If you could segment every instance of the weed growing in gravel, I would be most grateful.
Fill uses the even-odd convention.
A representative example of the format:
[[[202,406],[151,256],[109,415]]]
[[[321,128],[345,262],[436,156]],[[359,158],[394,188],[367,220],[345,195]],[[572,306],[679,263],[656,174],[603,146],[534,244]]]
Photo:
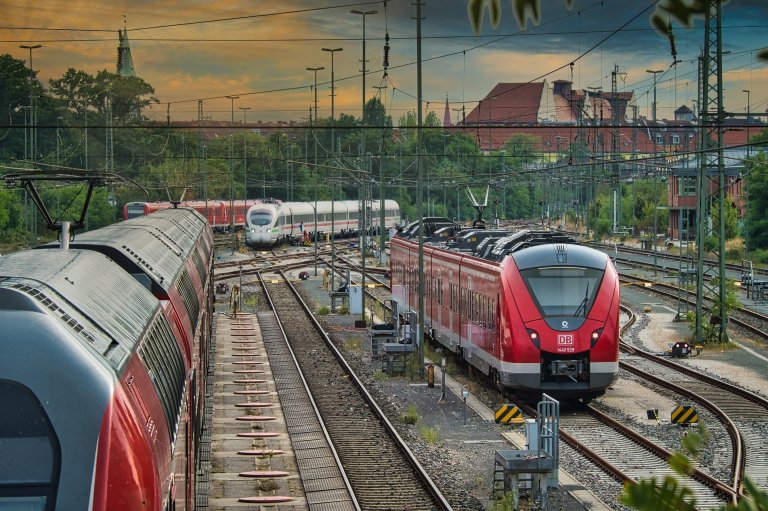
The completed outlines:
[[[353,351],[360,351],[362,348],[362,339],[354,338],[355,339],[350,339],[346,341],[345,346],[348,350]]]
[[[414,352],[409,355],[407,359],[406,366],[406,372],[409,378],[412,382],[419,379],[419,359],[418,350],[414,350]]]
[[[245,305],[252,307],[257,307],[259,303],[258,295],[252,294],[254,295],[248,295],[244,297],[244,301]]]
[[[321,306],[317,311],[317,315],[328,315],[330,312],[330,308],[326,306]]]
[[[419,430],[420,434],[425,440],[428,444],[436,444],[441,441],[439,428],[423,426]]]
[[[349,307],[346,305],[342,305],[337,309],[337,313],[340,315],[345,315],[349,314]]]
[[[270,479],[270,480],[259,481],[259,490],[262,491],[267,492],[277,490],[278,486],[276,482]]]
[[[514,504],[514,498],[512,492],[506,492],[497,494],[494,500],[493,507],[493,511],[511,511],[515,509]]]
[[[407,409],[400,419],[406,424],[416,424],[419,418],[417,406],[413,405],[409,405]]]

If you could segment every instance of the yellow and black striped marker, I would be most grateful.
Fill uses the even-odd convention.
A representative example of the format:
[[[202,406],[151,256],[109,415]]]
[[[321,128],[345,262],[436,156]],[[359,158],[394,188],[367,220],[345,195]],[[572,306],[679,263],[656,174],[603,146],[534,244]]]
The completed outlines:
[[[522,411],[516,406],[512,404],[504,404],[495,412],[495,422],[505,424],[520,424],[524,423],[524,419],[522,415]]]
[[[690,405],[679,405],[671,412],[671,422],[677,424],[683,424],[685,425],[698,423],[699,419],[698,414],[694,407]]]

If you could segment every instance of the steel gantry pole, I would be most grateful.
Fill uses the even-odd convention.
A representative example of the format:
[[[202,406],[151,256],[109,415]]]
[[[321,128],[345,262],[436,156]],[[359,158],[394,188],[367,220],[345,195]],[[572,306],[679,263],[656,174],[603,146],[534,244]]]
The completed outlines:
[[[722,83],[722,33],[720,0],[706,0],[704,50],[700,58],[699,93],[701,128],[700,142],[701,146],[700,166],[698,174],[697,211],[697,295],[695,325],[695,342],[707,341],[704,323],[704,299],[712,299],[714,308],[709,311],[709,323],[715,331],[712,336],[717,342],[727,342],[727,291],[725,269],[725,170],[723,150],[724,133],[723,122],[726,115],[723,106]],[[709,192],[707,185],[713,176],[717,176],[718,223],[709,231],[705,217],[707,199]],[[705,273],[706,240],[710,235],[717,240],[714,251],[718,254],[716,283],[709,287],[704,278],[704,274],[715,268],[709,264]]]
[[[416,0],[417,48],[417,147],[416,151],[417,165],[417,193],[416,202],[419,221],[418,236],[418,315],[418,330],[417,334],[418,346],[419,377],[424,378],[424,339],[425,317],[424,309],[425,305],[425,299],[424,295],[425,285],[424,260],[424,227],[423,200],[423,173],[422,150],[422,127],[423,123],[422,102],[422,75],[421,24],[422,18],[421,13],[422,1]]]
[[[384,168],[383,153],[385,145],[383,135],[380,143],[378,163],[379,167],[379,175],[380,183],[379,185],[380,197],[379,201],[380,205],[380,235],[379,266],[382,267],[385,263],[385,250],[386,236],[385,215]],[[387,88],[387,84],[382,86],[373,86],[377,90],[380,97],[382,93],[382,90]]]
[[[654,172],[653,187],[654,185],[654,224],[653,239],[654,275],[656,275],[657,269],[657,219],[658,215],[657,206],[657,178],[658,162],[656,161],[657,149],[657,145],[655,139],[652,140],[653,146],[654,159],[656,166]],[[657,114],[657,98],[656,94],[657,74],[662,73],[664,70],[646,70],[646,72],[652,74],[653,78],[653,94],[652,115],[652,119],[654,123],[654,128],[656,128]]]
[[[334,55],[337,52],[343,51],[343,48],[322,48],[322,51],[329,52],[331,56],[331,146],[331,157],[333,158],[335,151],[334,129],[335,121],[334,101],[335,95]],[[335,203],[334,182],[331,178],[331,292],[335,292]],[[334,302],[336,301],[332,300],[332,312],[335,312]]]
[[[361,121],[361,155],[363,163],[362,168],[366,169],[366,123],[365,118],[366,76],[367,72],[366,63],[366,49],[365,20],[367,15],[377,14],[377,10],[367,11],[361,11],[352,9],[350,13],[362,16],[363,25],[362,50],[362,67],[361,71],[362,77],[362,90],[361,94],[362,98]],[[365,303],[365,274],[366,238],[366,206],[367,208],[365,177],[362,177],[360,189],[362,193],[362,206],[360,218],[360,244],[362,268],[361,279],[362,319],[362,323],[366,324]]]
[[[247,201],[247,131],[246,112],[252,108],[250,107],[239,107],[243,112],[243,126],[244,130],[243,151],[243,161],[244,169],[243,174],[244,192],[243,199],[244,197],[244,202]]]
[[[744,185],[744,190],[745,198],[744,203],[746,206],[746,213],[744,217],[745,222],[744,227],[744,252],[749,253],[749,206],[748,187]],[[745,109],[747,125],[747,144],[750,143],[750,123],[751,119],[750,110],[750,90],[745,89],[741,91],[747,94],[747,104]],[[749,161],[751,157],[751,146],[747,145],[747,160]]]
[[[36,160],[36,133],[35,129],[36,123],[36,113],[34,102],[33,77],[34,77],[33,64],[33,50],[41,48],[42,44],[36,44],[34,45],[20,45],[19,48],[29,50],[29,67],[30,71],[29,80],[30,108],[29,123],[30,127],[29,134],[30,161],[35,162]]]
[[[234,183],[234,149],[233,144],[232,131],[234,124],[234,100],[239,98],[239,96],[233,95],[229,95],[225,97],[231,100],[231,117],[229,137],[229,157],[230,189],[229,193],[230,205],[230,224],[231,236],[234,236],[234,193],[233,189]]]
[[[313,87],[314,99],[314,121],[312,121],[312,117],[310,115],[310,123],[312,127],[312,131],[314,147],[314,172],[317,173],[317,138],[314,127],[317,122],[318,110],[317,87],[317,72],[326,69],[322,66],[318,67],[307,67],[306,70],[314,72],[314,83]],[[318,236],[317,209],[318,197],[318,190],[319,186],[314,186],[314,198],[315,206],[314,211],[315,220],[313,241],[314,247],[314,275],[318,276],[318,252],[317,254]]]

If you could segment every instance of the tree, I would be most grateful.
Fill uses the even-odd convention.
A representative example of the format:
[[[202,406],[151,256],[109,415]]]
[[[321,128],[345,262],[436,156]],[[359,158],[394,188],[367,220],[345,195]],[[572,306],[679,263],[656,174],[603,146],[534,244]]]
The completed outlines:
[[[749,231],[750,247],[763,248],[768,247],[768,159],[765,152],[760,152],[749,161],[747,172],[748,208],[747,212]]]
[[[704,17],[707,7],[707,3],[702,1],[666,0],[665,2],[657,4],[654,13],[651,17],[652,26],[661,34],[666,37],[670,35],[671,28],[670,19],[674,19],[686,27],[692,27],[696,19]],[[488,8],[491,27],[497,28],[501,19],[501,0],[468,0],[467,5],[470,22],[475,33],[479,35],[483,20],[486,7]],[[532,20],[537,26],[541,20],[540,0],[512,0],[513,12],[518,25],[524,31],[527,27],[528,18]],[[768,47],[758,52],[758,58],[768,61]],[[565,4],[568,9],[572,8],[575,0],[565,0]],[[723,0],[724,4],[729,0]]]
[[[36,96],[40,97],[41,87],[34,72],[30,75],[30,70],[26,67],[24,61],[15,58],[8,54],[2,54],[0,58],[0,110],[3,124],[21,127],[25,126],[30,98],[30,78],[32,78],[32,86]],[[6,158],[23,158],[25,146],[24,129],[10,129],[0,135],[2,143],[2,152],[0,156]]]

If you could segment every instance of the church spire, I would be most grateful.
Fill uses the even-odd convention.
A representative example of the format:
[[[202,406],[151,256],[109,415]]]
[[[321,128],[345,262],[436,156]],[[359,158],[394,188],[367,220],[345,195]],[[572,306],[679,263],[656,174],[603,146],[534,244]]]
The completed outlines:
[[[445,107],[443,121],[443,127],[448,127],[452,125],[451,122],[450,111],[447,94],[446,96]]]
[[[117,74],[121,76],[135,76],[135,72],[131,56],[130,45],[127,34],[127,28],[125,18],[123,15],[124,21],[124,30],[118,30],[119,38],[119,46],[117,52]]]

